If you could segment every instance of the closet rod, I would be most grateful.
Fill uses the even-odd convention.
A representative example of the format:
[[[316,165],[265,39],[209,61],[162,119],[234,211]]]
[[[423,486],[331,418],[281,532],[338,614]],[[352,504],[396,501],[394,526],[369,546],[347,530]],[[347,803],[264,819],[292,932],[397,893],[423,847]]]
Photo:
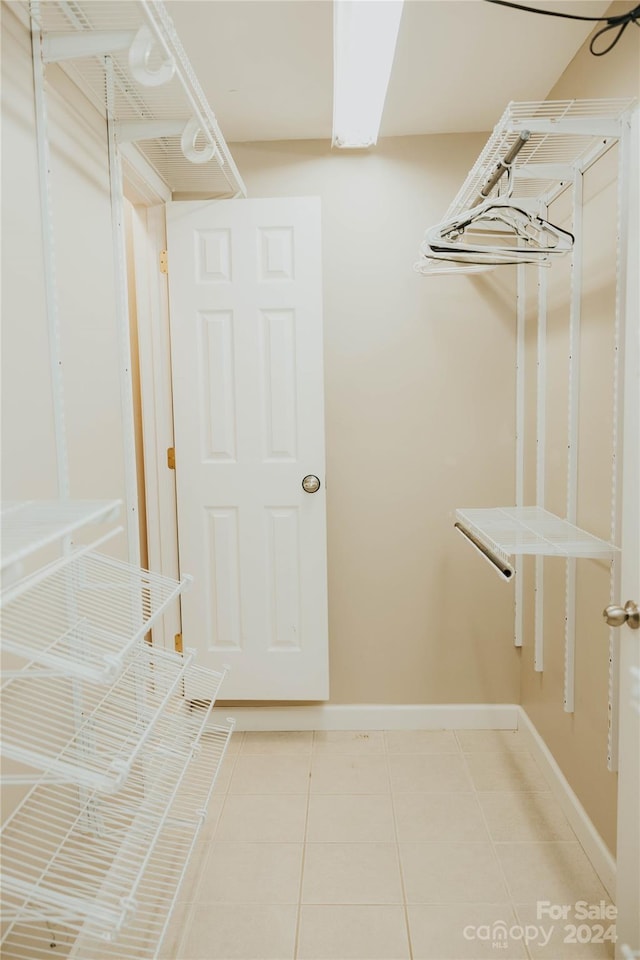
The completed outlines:
[[[477,205],[487,198],[504,174],[508,172],[513,162],[532,134],[527,130],[522,130],[519,134],[517,139],[511,147],[503,159],[499,161],[494,171],[489,177],[481,189],[475,201],[473,202],[472,207]]]
[[[465,537],[476,549],[494,568],[501,578],[508,581],[513,577],[515,571],[513,567],[501,559],[464,526],[459,521],[454,524],[455,529]]]

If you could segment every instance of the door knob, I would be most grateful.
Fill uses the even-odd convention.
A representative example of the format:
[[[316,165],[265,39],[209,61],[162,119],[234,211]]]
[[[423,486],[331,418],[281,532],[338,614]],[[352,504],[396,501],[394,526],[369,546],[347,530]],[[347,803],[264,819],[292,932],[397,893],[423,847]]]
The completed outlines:
[[[623,607],[616,605],[610,605],[602,612],[608,626],[617,627],[627,623],[630,628],[635,629],[640,628],[640,610],[637,604],[632,601],[628,601]]]
[[[321,485],[321,483],[318,477],[314,475],[308,475],[303,478],[302,483],[302,487],[305,492],[310,493],[314,493],[318,491]]]

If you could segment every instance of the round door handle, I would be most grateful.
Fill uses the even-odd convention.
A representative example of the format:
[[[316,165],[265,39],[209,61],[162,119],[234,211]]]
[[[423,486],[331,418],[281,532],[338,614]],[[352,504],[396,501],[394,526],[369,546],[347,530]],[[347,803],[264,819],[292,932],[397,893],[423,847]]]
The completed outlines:
[[[302,483],[302,487],[305,492],[310,494],[314,493],[318,491],[321,485],[321,483],[318,477],[314,475],[308,475],[303,478]]]
[[[603,612],[603,616],[606,622],[609,626],[616,627],[622,626],[626,622],[631,629],[636,629],[640,628],[640,610],[637,605],[633,601],[629,601],[622,607],[614,604],[607,607]]]

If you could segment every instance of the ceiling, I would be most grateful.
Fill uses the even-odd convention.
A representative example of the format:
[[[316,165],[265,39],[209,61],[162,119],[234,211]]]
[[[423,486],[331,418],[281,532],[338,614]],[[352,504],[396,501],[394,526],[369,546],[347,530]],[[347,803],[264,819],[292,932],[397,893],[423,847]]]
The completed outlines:
[[[481,131],[492,128],[510,100],[543,100],[592,29],[594,24],[533,15],[478,0],[405,0],[393,70],[382,122],[381,136]],[[227,141],[299,139],[331,139],[333,66],[332,11],[331,0],[171,0],[166,4]],[[601,16],[610,3],[606,0],[536,0],[535,6],[589,16]]]

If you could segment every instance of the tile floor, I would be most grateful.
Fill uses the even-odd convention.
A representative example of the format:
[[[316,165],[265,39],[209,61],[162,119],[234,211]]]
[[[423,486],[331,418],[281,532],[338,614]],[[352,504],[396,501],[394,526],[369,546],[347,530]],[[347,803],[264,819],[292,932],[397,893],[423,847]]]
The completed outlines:
[[[163,951],[166,960],[456,960],[531,958],[589,960],[613,956],[611,943],[571,944],[563,923],[536,915],[538,901],[563,904],[610,902],[605,891],[533,759],[516,731],[358,732],[236,733],[219,777],[202,838],[185,881]]]

